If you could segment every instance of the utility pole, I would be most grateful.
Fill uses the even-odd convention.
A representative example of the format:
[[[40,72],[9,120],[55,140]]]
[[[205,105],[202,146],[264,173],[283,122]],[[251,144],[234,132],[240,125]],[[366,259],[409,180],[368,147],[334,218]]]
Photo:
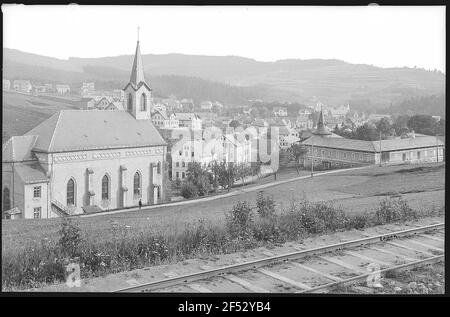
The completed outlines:
[[[314,161],[313,156],[313,142],[311,145],[311,179],[313,176],[313,165]]]
[[[436,162],[440,161],[439,160],[439,146],[438,139],[438,135],[436,132]]]
[[[381,140],[381,131],[380,131],[379,135],[379,139],[380,155],[380,165],[379,165],[381,168],[382,164],[382,155]]]

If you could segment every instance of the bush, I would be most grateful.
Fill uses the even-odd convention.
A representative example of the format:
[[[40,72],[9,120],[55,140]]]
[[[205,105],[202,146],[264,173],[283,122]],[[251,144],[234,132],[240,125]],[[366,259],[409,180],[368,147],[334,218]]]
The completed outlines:
[[[378,224],[383,224],[401,220],[409,220],[417,218],[417,214],[409,206],[406,201],[401,198],[386,198],[380,202],[380,205],[375,214],[375,222]]]
[[[371,224],[371,220],[368,214],[366,213],[362,213],[364,214],[354,216],[349,218],[346,227],[348,229],[359,229],[357,230],[363,229],[367,227]]]
[[[188,181],[186,182],[184,182],[181,188],[181,195],[185,198],[189,199],[190,198],[194,198],[198,197],[198,188],[192,182]]]
[[[62,254],[66,255],[67,257],[72,258],[79,257],[81,253],[81,248],[83,241],[81,234],[81,230],[78,225],[78,224],[73,222],[70,218],[62,218],[61,228],[59,231],[60,238],[58,242],[59,247],[61,248]]]
[[[248,202],[239,201],[236,205],[235,204],[230,212],[226,214],[226,224],[228,231],[232,237],[241,237],[248,236],[250,231],[250,227],[253,222],[253,213],[250,207]]]
[[[286,241],[285,237],[282,232],[278,226],[277,222],[272,219],[263,218],[256,222],[253,228],[253,236],[257,241],[261,241],[273,243],[281,243]]]
[[[272,198],[268,197],[264,197],[262,191],[259,191],[257,195],[256,205],[258,214],[263,218],[273,217],[275,213],[275,202]]]

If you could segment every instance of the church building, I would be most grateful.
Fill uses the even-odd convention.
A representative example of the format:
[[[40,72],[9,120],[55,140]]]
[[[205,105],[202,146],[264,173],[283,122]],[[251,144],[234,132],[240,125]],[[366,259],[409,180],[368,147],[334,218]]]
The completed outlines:
[[[135,206],[141,201],[143,205],[159,203],[165,201],[165,166],[167,145],[151,121],[152,90],[145,80],[139,42],[138,40],[129,83],[124,87],[125,99],[125,111],[77,110],[63,110],[55,114],[22,136],[13,136],[3,147],[2,156],[2,209],[4,218],[49,218],[70,215],[74,215]]]

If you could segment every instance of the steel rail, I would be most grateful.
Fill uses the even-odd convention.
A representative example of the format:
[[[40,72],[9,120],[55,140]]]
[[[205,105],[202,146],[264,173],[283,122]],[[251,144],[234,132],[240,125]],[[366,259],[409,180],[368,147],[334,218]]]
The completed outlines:
[[[297,259],[338,250],[345,248],[349,248],[387,241],[397,238],[431,231],[436,230],[440,230],[445,228],[445,223],[440,223],[431,225],[393,232],[339,243],[335,244],[278,255],[256,260],[234,264],[226,266],[188,274],[141,284],[142,285],[132,286],[116,290],[115,292],[133,292],[146,291],[164,288],[222,275],[229,273],[258,268],[260,267],[295,259]]]
[[[336,286],[347,285],[347,286],[355,284],[365,279],[374,274],[380,273],[380,277],[388,272],[393,271],[410,269],[423,266],[425,265],[429,265],[443,261],[445,256],[444,254],[439,255],[424,259],[387,268],[380,270],[375,271],[349,278],[342,281],[334,282],[317,286],[307,290],[302,290],[295,293],[313,293],[323,291]]]

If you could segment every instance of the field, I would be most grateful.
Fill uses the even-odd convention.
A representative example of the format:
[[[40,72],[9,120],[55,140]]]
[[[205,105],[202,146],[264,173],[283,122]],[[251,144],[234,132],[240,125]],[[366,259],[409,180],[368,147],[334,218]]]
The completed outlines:
[[[383,167],[374,166],[369,168],[316,177],[270,187],[264,190],[265,194],[273,197],[277,203],[277,210],[281,210],[292,198],[300,199],[305,198],[311,201],[331,201],[337,206],[341,206],[347,214],[359,214],[366,211],[372,211],[379,206],[379,202],[387,195],[399,195],[408,202],[411,207],[417,210],[427,210],[440,208],[444,207],[445,193],[445,164],[435,164],[409,165]],[[145,232],[149,231],[158,234],[182,232],[190,224],[196,223],[201,219],[214,224],[224,223],[225,212],[229,211],[237,201],[248,201],[254,206],[257,192],[244,192],[238,195],[210,201],[202,201],[184,206],[169,206],[148,210],[143,210],[110,215],[104,215],[88,218],[81,218],[77,220],[86,239],[93,241],[109,241],[112,237],[111,228],[113,222],[126,226],[134,233]],[[53,241],[58,239],[58,231],[60,227],[60,219],[41,220],[11,220],[2,222],[2,247],[4,252],[10,250],[17,250],[24,246],[27,242],[38,241],[45,238]]]
[[[3,117],[2,145],[12,136],[22,135],[30,130],[58,111],[61,110],[67,110],[80,109],[74,103],[73,101],[63,102],[59,99],[56,100],[49,97],[39,96],[35,96],[3,91],[2,109]]]

